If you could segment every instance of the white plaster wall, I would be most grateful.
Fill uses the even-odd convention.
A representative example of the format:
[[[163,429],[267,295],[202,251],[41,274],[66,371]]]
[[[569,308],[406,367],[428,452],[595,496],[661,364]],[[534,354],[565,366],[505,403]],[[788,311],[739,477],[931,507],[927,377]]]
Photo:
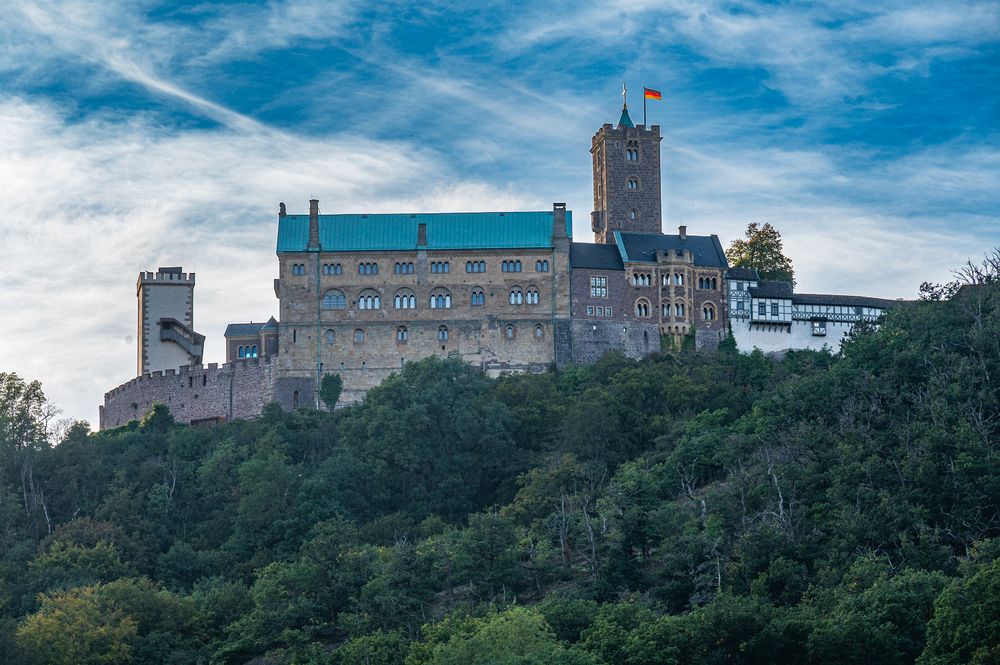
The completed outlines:
[[[733,320],[732,325],[733,333],[738,349],[745,353],[751,352],[756,348],[765,353],[771,353],[805,349],[822,350],[825,344],[835,354],[840,348],[841,342],[853,327],[852,323],[827,322],[826,326],[827,332],[826,336],[813,336],[811,321],[793,321],[790,330],[785,326],[772,326],[773,330],[751,329],[749,322]]]

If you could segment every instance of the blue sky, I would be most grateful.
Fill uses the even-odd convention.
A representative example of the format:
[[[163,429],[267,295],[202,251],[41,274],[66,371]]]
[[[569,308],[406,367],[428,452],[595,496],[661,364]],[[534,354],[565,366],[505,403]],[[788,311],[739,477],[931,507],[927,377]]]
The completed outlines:
[[[641,86],[661,89],[665,101],[650,105],[649,121],[663,125],[664,228],[719,235],[726,246],[752,221],[769,221],[781,230],[802,290],[913,298],[921,280],[945,281],[950,269],[1000,243],[1000,5],[995,2],[691,2],[680,0],[601,2],[336,2],[313,0],[172,3],[147,0],[9,0],[0,19],[0,304],[5,319],[0,368],[40,380],[66,417],[95,419],[103,393],[135,372],[135,278],[140,270],[175,264],[197,272],[195,327],[208,336],[207,361],[222,361],[225,322],[264,319],[278,311],[273,295],[275,214],[280,200],[297,213],[316,195],[324,212],[543,209],[563,200],[577,213],[576,239],[591,240],[587,222],[592,202],[589,145],[595,128],[618,117],[622,80],[630,85],[633,119],[641,122]]]

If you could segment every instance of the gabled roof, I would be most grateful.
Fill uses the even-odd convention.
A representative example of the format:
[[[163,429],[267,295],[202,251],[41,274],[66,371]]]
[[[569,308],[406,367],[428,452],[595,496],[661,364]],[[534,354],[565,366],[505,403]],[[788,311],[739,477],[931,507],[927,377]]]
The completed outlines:
[[[769,280],[765,280],[759,282],[757,287],[752,287],[748,290],[752,298],[792,299],[793,295],[792,284],[786,281]]]
[[[656,251],[691,252],[696,266],[728,269],[728,263],[717,235],[699,236],[686,235],[682,240],[680,236],[652,233],[631,233],[615,231],[614,235],[623,261],[656,263]]]
[[[224,335],[226,337],[240,337],[245,336],[258,335],[265,324],[263,323],[232,323],[227,325]]]
[[[573,242],[570,248],[570,268],[613,270],[625,270],[618,250],[615,245],[607,244],[581,243]]]
[[[276,319],[272,316],[264,325],[261,329],[261,331],[278,331],[278,323]]]
[[[729,279],[745,280],[754,281],[759,281],[759,276],[756,270],[752,268],[742,267],[733,267],[728,270],[727,275]]]
[[[532,212],[493,212],[382,214],[340,214],[319,216],[319,237],[322,251],[416,250],[419,224],[426,224],[427,249],[469,249],[552,248],[553,215],[552,210]],[[307,251],[309,236],[309,215],[287,215],[279,218],[277,245],[277,253]],[[566,234],[572,238],[572,212],[566,211]]]
[[[793,302],[797,304],[856,306],[885,309],[898,304],[903,301],[896,300],[854,295],[814,294],[800,294],[798,293],[793,296]]]

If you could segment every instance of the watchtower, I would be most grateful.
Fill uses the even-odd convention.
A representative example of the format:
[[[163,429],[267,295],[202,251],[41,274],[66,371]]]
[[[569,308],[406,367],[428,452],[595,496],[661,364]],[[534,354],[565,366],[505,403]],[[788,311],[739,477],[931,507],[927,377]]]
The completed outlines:
[[[592,138],[594,208],[592,215],[592,228],[597,243],[614,243],[613,232],[617,230],[644,233],[661,233],[660,126],[655,124],[650,127],[634,125],[627,108],[627,103],[623,98],[623,108],[617,127],[606,122]]]
[[[184,273],[182,267],[161,267],[155,272],[140,272],[137,283],[138,323],[137,374],[141,375],[160,370],[173,369],[186,365],[200,364],[203,356],[204,337],[193,330],[193,295],[195,283],[195,273]]]

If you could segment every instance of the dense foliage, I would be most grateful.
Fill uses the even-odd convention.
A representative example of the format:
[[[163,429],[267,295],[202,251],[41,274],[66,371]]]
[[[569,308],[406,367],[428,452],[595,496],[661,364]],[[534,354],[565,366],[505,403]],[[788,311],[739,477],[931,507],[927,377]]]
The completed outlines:
[[[920,663],[924,665],[1000,663],[1000,285],[965,287],[950,300],[902,304],[877,329],[858,330],[840,355],[796,351],[779,360],[733,352],[665,354],[639,363],[611,355],[592,367],[494,380],[456,360],[412,363],[357,404],[331,412],[268,408],[258,420],[202,429],[177,426],[163,407],[123,428],[92,434],[84,424],[71,427],[51,446],[46,404],[38,385],[0,374],[0,659],[10,663],[243,663],[266,654],[272,663],[645,665],[683,663]]]
[[[786,281],[795,284],[794,271],[791,259],[784,255],[781,234],[770,224],[749,223],[743,239],[735,239],[725,253],[731,266],[755,269],[762,280]]]

